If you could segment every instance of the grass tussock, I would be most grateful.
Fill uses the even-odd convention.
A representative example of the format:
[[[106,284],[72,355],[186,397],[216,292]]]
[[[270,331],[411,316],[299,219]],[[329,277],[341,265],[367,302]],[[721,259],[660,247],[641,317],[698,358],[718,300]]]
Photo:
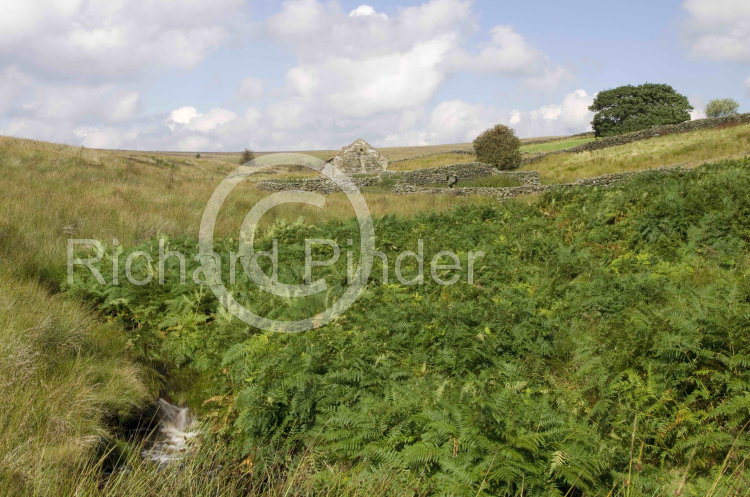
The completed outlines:
[[[86,463],[95,451],[110,435],[105,421],[127,416],[130,411],[144,402],[148,395],[144,372],[129,359],[125,337],[117,327],[99,322],[79,304],[64,296],[48,296],[46,289],[35,283],[25,282],[3,268],[0,272],[0,396],[4,399],[0,403],[0,488],[24,495],[64,495],[53,490],[78,467]]]

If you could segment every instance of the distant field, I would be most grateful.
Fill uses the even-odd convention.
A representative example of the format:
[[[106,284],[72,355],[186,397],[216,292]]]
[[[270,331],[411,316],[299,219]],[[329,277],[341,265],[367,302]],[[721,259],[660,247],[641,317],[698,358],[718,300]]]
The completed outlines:
[[[746,156],[750,151],[750,124],[728,128],[696,131],[650,139],[610,148],[589,152],[556,154],[524,166],[522,170],[539,171],[544,183],[570,182],[578,178],[595,176],[615,172],[640,170],[665,166],[683,165],[687,167],[697,166],[709,161]]]
[[[386,147],[376,149],[392,161],[421,157],[426,155],[447,154],[456,151],[473,151],[472,143],[458,143],[456,144],[428,145],[424,146]],[[572,138],[561,136],[559,137],[540,137],[521,139],[522,143],[533,142],[522,146],[522,151],[526,153],[535,153],[572,147],[589,141],[594,138]],[[202,158],[221,162],[238,163],[240,156],[240,152],[200,152]],[[193,158],[197,152],[135,152],[123,150],[117,152],[127,152],[133,154],[156,154],[174,157]],[[335,156],[340,150],[311,150],[298,152],[314,156],[323,160],[328,160]],[[276,151],[258,151],[255,155],[260,156],[278,152]],[[394,170],[410,170],[400,167],[395,167]],[[544,143],[532,143],[540,141]]]

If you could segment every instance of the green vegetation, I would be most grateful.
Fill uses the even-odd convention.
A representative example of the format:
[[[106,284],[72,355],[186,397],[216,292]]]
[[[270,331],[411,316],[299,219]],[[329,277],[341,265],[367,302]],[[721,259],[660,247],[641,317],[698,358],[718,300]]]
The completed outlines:
[[[376,263],[368,290],[347,315],[320,329],[294,336],[257,333],[224,313],[206,288],[179,284],[171,264],[166,286],[99,286],[82,270],[71,288],[64,285],[66,238],[118,239],[125,256],[136,249],[156,250],[158,237],[165,236],[170,247],[190,253],[203,206],[217,182],[236,167],[225,156],[94,151],[0,137],[0,161],[5,181],[0,197],[0,385],[5,401],[0,410],[0,481],[5,495],[153,496],[158,495],[497,495],[738,496],[750,488],[747,384],[750,253],[749,161],[743,160],[662,177],[648,174],[611,190],[575,190],[499,204],[487,198],[390,195],[382,184],[365,190],[368,204],[377,219],[378,247],[393,261],[401,250],[416,250],[416,238],[424,239],[427,271],[431,255],[446,248],[457,252],[465,269],[469,251],[483,250],[473,284],[402,286],[391,271],[386,285]],[[744,156],[750,145],[750,125],[663,137],[595,152],[556,155],[529,165],[548,182],[670,164],[698,165],[713,158]],[[159,390],[155,366],[170,371],[171,395],[197,409],[208,430],[199,456],[163,471],[138,459],[138,447],[117,439],[117,425]],[[324,211],[296,206],[274,209],[266,217],[265,248],[271,235],[284,241],[282,281],[297,282],[303,238],[357,239],[345,198],[331,195]],[[240,277],[232,289],[254,310],[281,318],[305,317],[342,292],[346,267],[342,263],[317,275],[336,283],[318,300],[270,299]],[[250,182],[235,192],[217,226],[218,247],[228,250],[246,211],[263,195]],[[461,183],[457,186],[511,186],[500,176]],[[129,468],[104,479],[101,471],[121,456]],[[450,163],[472,160],[464,154],[445,154]]]
[[[556,154],[525,165],[520,169],[538,171],[544,183],[561,183],[574,181],[579,178],[596,176],[616,172],[641,170],[667,166],[681,165],[687,167],[693,167],[714,160],[744,157],[750,149],[750,125],[743,125],[728,128],[704,130],[659,137],[618,146],[589,152]]]
[[[187,398],[206,401],[201,409],[214,439],[227,441],[234,460],[250,456],[260,474],[278,451],[289,454],[291,464],[307,456],[306,479],[325,482],[334,467],[348,468],[347,480],[368,479],[374,474],[410,475],[391,482],[387,492],[396,495],[430,492],[448,495],[738,495],[750,486],[746,463],[750,440],[748,425],[750,274],[750,161],[745,159],[664,177],[645,174],[618,188],[574,190],[545,195],[536,205],[513,202],[400,219],[389,215],[376,221],[379,246],[391,260],[402,250],[415,250],[417,237],[424,240],[426,257],[446,248],[457,252],[465,268],[469,251],[485,250],[472,283],[408,286],[384,281],[376,264],[367,291],[345,316],[317,330],[294,335],[258,333],[227,315],[205,289],[178,283],[175,264],[169,266],[168,285],[104,287],[94,284],[87,272],[80,272],[69,292],[88,299],[129,329],[135,348],[173,367]],[[253,309],[276,318],[293,319],[307,315],[343,291],[344,263],[322,270],[332,286],[325,297],[305,302],[270,298],[242,277],[229,289]],[[301,272],[296,260],[305,238],[333,238],[343,242],[357,230],[352,221],[317,225],[277,222],[268,235],[283,241],[281,281],[298,282]],[[195,239],[170,239],[170,247],[190,251]],[[158,242],[152,240],[127,250],[154,250]],[[219,253],[236,245],[227,239],[218,243]]]
[[[497,125],[481,133],[473,142],[474,150],[478,161],[495,166],[500,169],[505,170],[517,168],[521,162],[521,155],[520,150],[521,142],[515,135],[514,131],[506,126],[502,125]]]
[[[725,117],[734,115],[738,113],[739,103],[732,99],[716,99],[710,101],[707,105],[705,111],[707,117],[712,118]]]
[[[638,86],[623,86],[598,93],[589,109],[596,113],[592,122],[593,128],[597,137],[616,135],[636,131],[658,125],[676,124],[681,122],[690,120],[690,112],[693,108],[686,97],[678,93],[669,85],[648,83]]]

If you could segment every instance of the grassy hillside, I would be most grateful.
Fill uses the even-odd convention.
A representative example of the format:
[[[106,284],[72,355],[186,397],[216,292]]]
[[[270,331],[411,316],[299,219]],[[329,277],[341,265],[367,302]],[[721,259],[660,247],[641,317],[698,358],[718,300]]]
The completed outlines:
[[[600,150],[589,152],[554,154],[524,166],[522,170],[539,171],[543,181],[548,183],[569,182],[578,178],[595,176],[614,172],[640,170],[665,166],[679,165],[690,167],[701,165],[707,161],[743,157],[750,152],[750,124],[741,126],[704,130],[665,136]]]

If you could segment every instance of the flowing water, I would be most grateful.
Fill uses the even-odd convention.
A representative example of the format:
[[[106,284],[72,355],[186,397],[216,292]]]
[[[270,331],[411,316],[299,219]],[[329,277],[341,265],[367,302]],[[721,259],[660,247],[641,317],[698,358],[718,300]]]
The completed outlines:
[[[161,465],[165,465],[182,459],[194,450],[197,442],[198,426],[194,417],[188,408],[175,406],[160,398],[158,402],[159,427],[155,439],[148,448],[144,449],[141,454],[143,458],[157,463]]]

